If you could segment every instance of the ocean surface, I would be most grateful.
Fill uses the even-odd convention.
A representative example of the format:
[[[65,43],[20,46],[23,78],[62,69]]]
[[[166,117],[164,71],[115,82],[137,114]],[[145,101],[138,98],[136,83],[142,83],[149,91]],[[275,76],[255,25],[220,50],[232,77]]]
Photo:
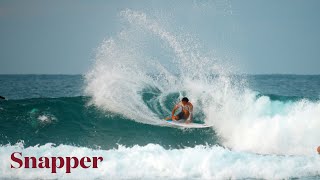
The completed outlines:
[[[319,100],[320,76],[290,75],[258,75],[240,76],[247,79],[251,90],[255,92],[243,115],[231,120],[234,125],[222,127],[209,119],[202,113],[207,107],[195,108],[199,115],[195,116],[195,121],[201,123],[205,122],[214,124],[214,128],[198,129],[181,129],[167,126],[162,123],[162,118],[170,115],[169,111],[179,98],[179,93],[174,92],[166,96],[162,105],[156,97],[161,96],[160,92],[151,94],[149,89],[141,93],[141,102],[154,114],[155,122],[150,123],[131,118],[121,113],[110,112],[100,109],[91,102],[92,98],[84,94],[84,77],[80,75],[0,75],[0,92],[7,100],[0,101],[0,152],[1,159],[8,159],[11,153],[19,150],[31,155],[59,154],[80,156],[85,155],[102,155],[106,157],[104,171],[91,172],[90,177],[98,178],[109,177],[135,178],[150,177],[197,178],[289,178],[302,177],[308,179],[319,179],[320,158],[316,153],[316,148],[319,143],[319,117],[320,106]],[[23,175],[9,169],[9,160],[1,163],[0,171],[2,177],[25,178],[25,173],[32,177],[47,178],[42,170],[23,170]],[[85,171],[81,172],[76,169],[77,173],[70,174],[72,178],[80,177],[79,173],[85,175]],[[178,174],[173,174],[169,170],[165,171],[167,166],[178,170]],[[148,168],[148,172],[132,167],[132,163],[143,168]],[[49,177],[67,178],[61,175],[54,175],[49,173]],[[130,106],[131,101],[123,97],[122,101]],[[128,107],[120,107],[120,111],[126,111]],[[231,109],[228,113],[232,115],[236,109]],[[144,110],[136,109],[137,112],[144,114]],[[215,121],[225,121],[223,118]]]
[[[22,179],[196,179],[320,179],[320,157],[315,150],[320,144],[320,75],[238,75],[236,70],[219,58],[204,52],[192,38],[164,29],[158,22],[151,19],[143,13],[127,10],[119,13],[129,24],[126,29],[115,36],[103,41],[97,50],[92,67],[83,75],[0,75],[0,96],[4,96],[7,100],[0,100],[0,177]],[[51,174],[49,169],[10,169],[10,153],[22,151],[24,156],[103,156],[104,160],[98,169],[74,169],[71,174],[65,174],[61,169],[55,174]],[[197,129],[183,129],[169,126],[163,119],[169,116],[174,105],[184,96],[188,97],[194,106],[194,122],[210,124],[213,128]],[[158,54],[152,56],[152,51],[147,51],[150,38],[152,44],[160,43]],[[156,58],[159,54],[163,54],[163,59]],[[136,37],[149,39],[144,42]]]

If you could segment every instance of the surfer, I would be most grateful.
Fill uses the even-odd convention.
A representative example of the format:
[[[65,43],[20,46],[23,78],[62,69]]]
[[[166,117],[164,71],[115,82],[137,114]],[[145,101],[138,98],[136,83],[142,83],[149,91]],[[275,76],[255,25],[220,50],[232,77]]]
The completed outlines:
[[[167,118],[167,120],[171,119],[176,121],[182,119],[186,120],[186,123],[188,123],[192,122],[193,114],[192,116],[193,110],[193,105],[190,103],[188,98],[186,97],[184,97],[179,103],[175,105],[172,111],[172,116],[171,118]],[[176,110],[178,109],[181,108],[181,112],[179,114],[175,115]]]

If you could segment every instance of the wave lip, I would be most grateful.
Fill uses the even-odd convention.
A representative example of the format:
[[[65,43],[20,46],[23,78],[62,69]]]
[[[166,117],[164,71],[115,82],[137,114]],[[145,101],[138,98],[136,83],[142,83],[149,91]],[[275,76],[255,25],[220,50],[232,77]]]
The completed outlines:
[[[163,126],[163,116],[170,115],[172,106],[184,96],[188,97],[194,105],[194,118],[202,115],[199,120],[213,126],[223,145],[239,151],[249,151],[254,153],[273,154],[307,155],[314,153],[314,148],[318,146],[318,130],[320,126],[318,119],[320,114],[319,101],[290,97],[267,95],[258,95],[249,88],[246,79],[241,76],[233,76],[236,72],[233,67],[226,62],[221,61],[212,54],[203,53],[204,49],[191,37],[182,35],[178,32],[170,32],[160,24],[158,19],[154,19],[142,12],[126,9],[119,14],[129,23],[124,30],[116,36],[103,42],[98,50],[95,62],[92,68],[86,75],[86,84],[85,91],[87,95],[91,97],[91,103],[108,113],[118,114],[128,119],[142,123]],[[159,59],[150,58],[147,53],[148,49],[140,43],[141,37],[146,38],[151,35],[152,42],[160,41],[173,57],[165,62]],[[145,98],[144,94],[149,94],[150,98]],[[150,69],[154,77],[150,76]]]
[[[78,178],[93,179],[102,179],[106,178],[117,179],[137,179],[141,178],[180,179],[224,179],[228,178],[233,179],[253,178],[274,179],[309,177],[320,176],[320,156],[316,155],[312,156],[288,156],[262,155],[250,153],[232,151],[219,146],[208,147],[200,145],[193,148],[177,149],[166,150],[162,146],[155,144],[149,144],[145,146],[134,146],[130,148],[119,145],[118,148],[110,150],[95,150],[83,147],[77,147],[66,145],[55,146],[49,143],[42,146],[37,146],[24,148],[22,144],[10,145],[0,147],[0,156],[3,160],[0,165],[0,176],[3,178],[13,178],[24,179],[29,178],[52,179],[56,178],[61,179],[74,179]],[[71,174],[65,174],[61,169],[55,174],[51,174],[49,169],[10,169],[10,154],[17,151],[22,152],[24,156],[73,156],[80,158],[84,156],[101,156],[105,159],[98,165],[99,169],[74,169]]]

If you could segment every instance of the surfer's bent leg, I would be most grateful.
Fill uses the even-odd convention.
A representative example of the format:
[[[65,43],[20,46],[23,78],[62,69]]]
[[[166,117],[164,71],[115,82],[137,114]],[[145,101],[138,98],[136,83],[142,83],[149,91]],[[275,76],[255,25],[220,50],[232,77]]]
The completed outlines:
[[[184,118],[184,113],[182,110],[180,113],[175,116],[174,115],[174,120],[179,120]]]

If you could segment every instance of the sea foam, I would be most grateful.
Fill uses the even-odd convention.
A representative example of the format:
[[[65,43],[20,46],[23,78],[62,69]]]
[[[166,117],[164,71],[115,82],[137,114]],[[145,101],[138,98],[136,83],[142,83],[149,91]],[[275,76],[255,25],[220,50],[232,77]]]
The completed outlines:
[[[107,178],[116,179],[137,179],[144,178],[151,179],[155,178],[162,179],[228,179],[254,178],[273,179],[282,179],[292,177],[310,177],[319,176],[320,172],[320,157],[316,154],[308,156],[290,156],[262,155],[251,153],[237,152],[218,146],[209,147],[205,146],[197,146],[193,148],[175,149],[165,149],[161,146],[156,144],[149,144],[145,146],[140,146],[126,147],[119,145],[118,148],[110,150],[95,150],[83,147],[77,147],[66,145],[55,146],[49,143],[43,146],[25,147],[20,144],[4,146],[0,147],[0,157],[2,160],[0,166],[0,176],[4,178],[33,179],[37,178],[44,179],[52,179],[56,178],[63,179],[103,179]],[[10,156],[12,152],[22,152],[24,156],[34,156],[38,157],[43,156],[75,156],[79,158],[86,156],[101,156],[104,158],[103,162],[98,164],[98,169],[73,169],[71,174],[67,174],[62,170],[58,170],[56,174],[52,174],[49,169],[10,169]]]

